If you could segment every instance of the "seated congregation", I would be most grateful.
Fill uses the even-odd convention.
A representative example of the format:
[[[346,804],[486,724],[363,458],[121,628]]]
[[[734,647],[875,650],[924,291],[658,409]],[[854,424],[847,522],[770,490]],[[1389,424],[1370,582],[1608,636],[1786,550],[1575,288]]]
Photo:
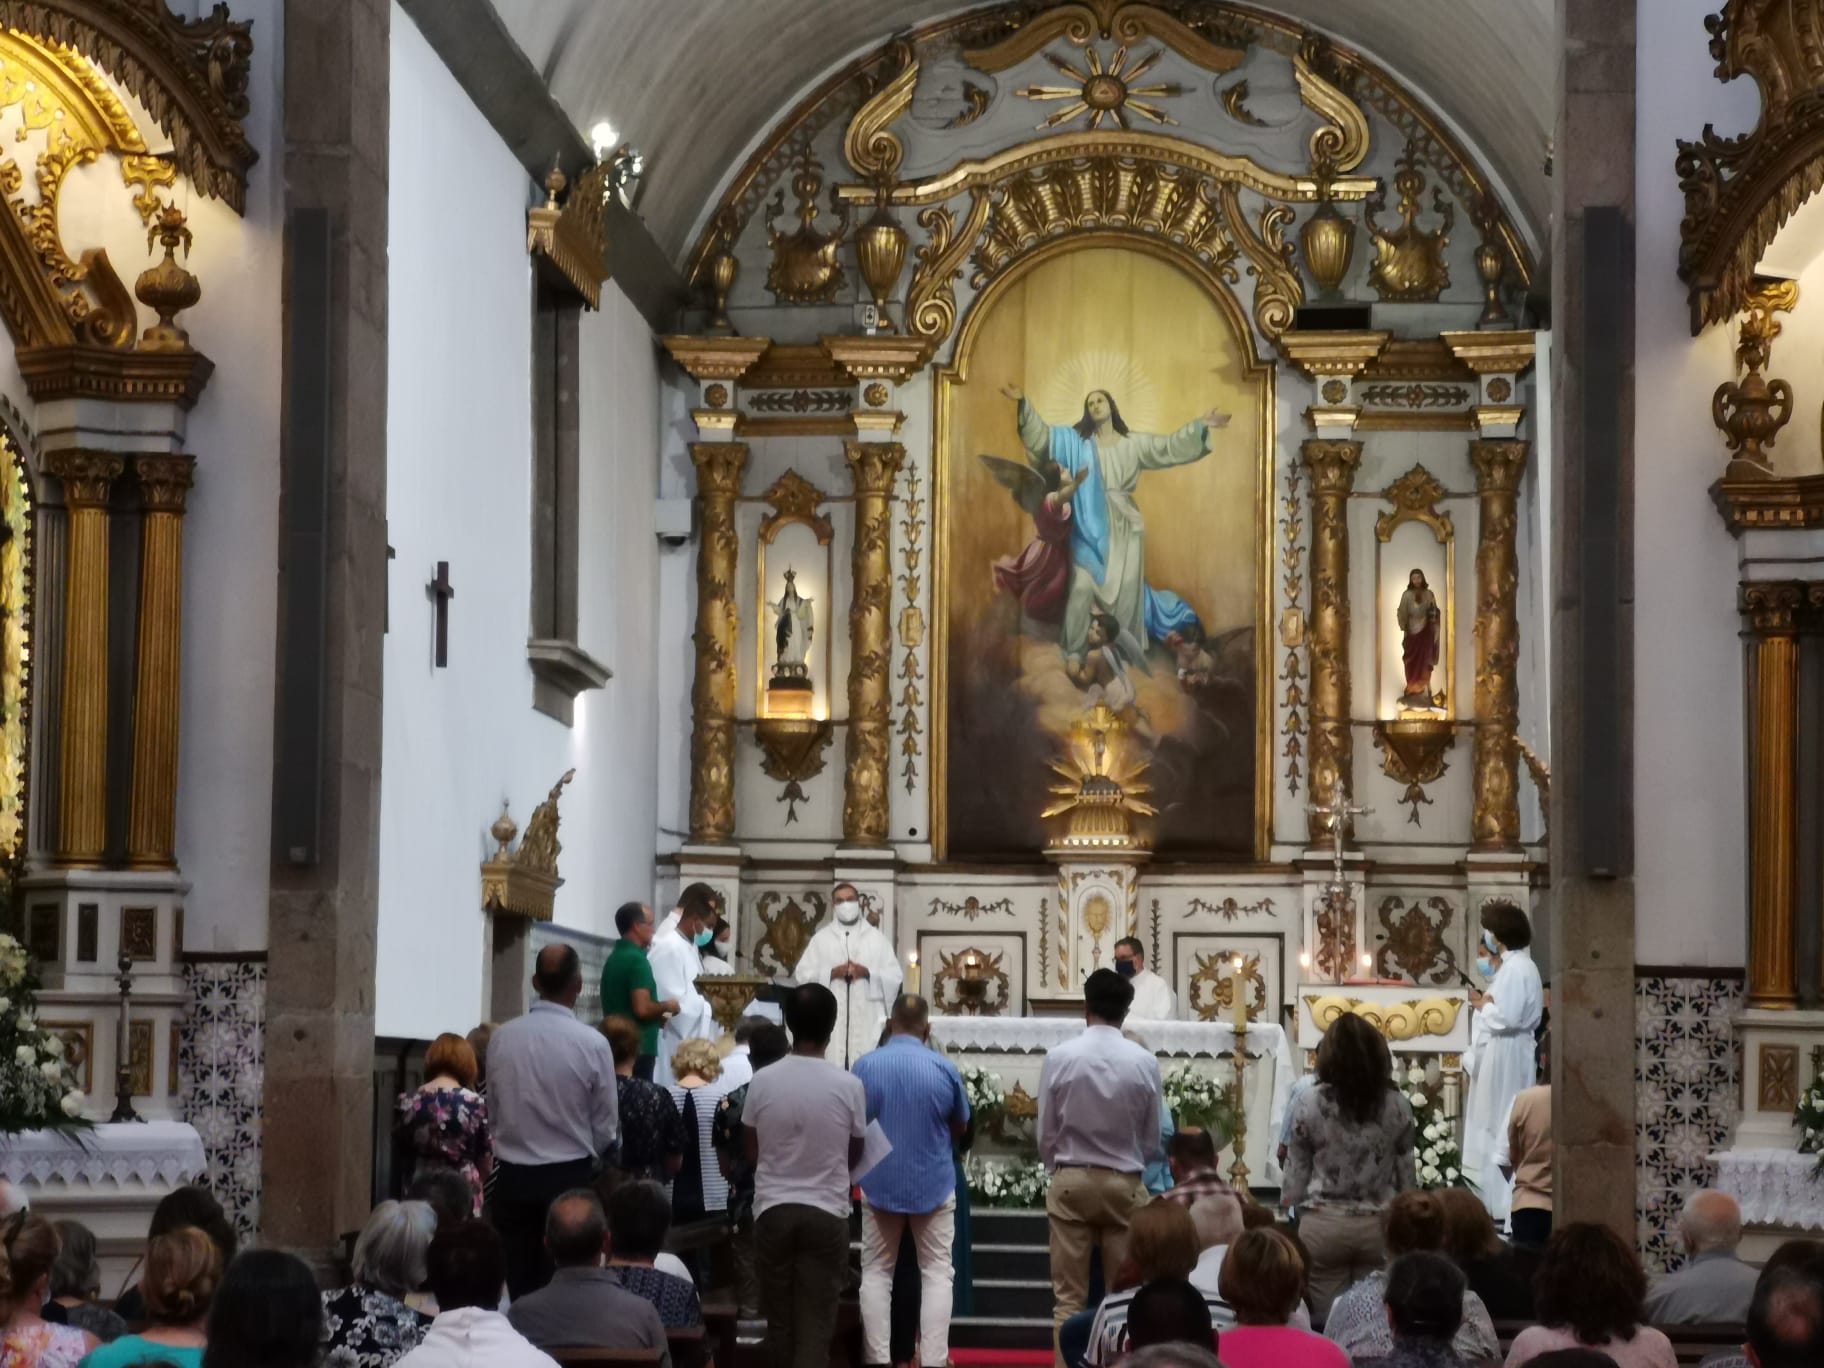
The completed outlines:
[[[472,1043],[451,1034],[433,1045],[424,1089],[400,1100],[398,1141],[414,1163],[401,1198],[376,1205],[327,1291],[305,1263],[279,1250],[245,1249],[207,1191],[183,1187],[158,1204],[134,1284],[104,1300],[88,1230],[15,1209],[2,1225],[0,1363],[7,1368],[311,1368],[446,1368],[622,1362],[681,1368],[763,1361],[769,1368],[1024,1363],[1033,1356],[949,1347],[954,1304],[971,1291],[960,1153],[971,1141],[969,1102],[957,1067],[930,1045],[929,1003],[913,994],[896,998],[882,1043],[846,1071],[825,1057],[838,1020],[834,995],[816,983],[789,991],[780,1024],[749,1017],[730,1046],[676,1051],[667,1087],[636,1077],[640,1031],[615,1019],[592,1031],[572,1011],[582,985],[575,952],[556,945],[540,953],[533,1010]],[[1160,1150],[1158,1061],[1122,1032],[1133,986],[1105,969],[1085,984],[1083,1034],[1047,1055],[1038,1100],[1038,1145],[1051,1174],[1047,1205],[1056,1361],[1068,1368],[1455,1368],[1459,1365],[1554,1368],[1796,1368],[1824,1363],[1824,1242],[1791,1241],[1758,1272],[1739,1259],[1740,1213],[1723,1193],[1694,1194],[1680,1219],[1687,1264],[1651,1288],[1633,1249],[1605,1226],[1568,1224],[1539,1244],[1503,1239],[1479,1198],[1462,1188],[1418,1189],[1412,1119],[1394,1083],[1385,1040],[1352,1014],[1336,1021],[1286,1124],[1286,1180],[1275,1207],[1222,1181],[1211,1136],[1185,1128],[1170,1141],[1164,1192],[1150,1193],[1142,1175]]]

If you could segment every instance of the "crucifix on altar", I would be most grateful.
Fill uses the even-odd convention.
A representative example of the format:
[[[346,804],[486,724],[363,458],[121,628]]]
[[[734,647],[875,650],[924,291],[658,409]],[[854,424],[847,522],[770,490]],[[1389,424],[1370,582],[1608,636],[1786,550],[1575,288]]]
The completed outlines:
[[[1372,968],[1372,955],[1360,949],[1361,903],[1350,880],[1347,871],[1346,842],[1355,818],[1372,813],[1372,808],[1351,803],[1346,785],[1339,780],[1328,804],[1307,803],[1307,813],[1324,818],[1331,837],[1331,879],[1308,894],[1309,926],[1308,949],[1300,954],[1301,969],[1328,982],[1341,982],[1353,976],[1370,977]]]

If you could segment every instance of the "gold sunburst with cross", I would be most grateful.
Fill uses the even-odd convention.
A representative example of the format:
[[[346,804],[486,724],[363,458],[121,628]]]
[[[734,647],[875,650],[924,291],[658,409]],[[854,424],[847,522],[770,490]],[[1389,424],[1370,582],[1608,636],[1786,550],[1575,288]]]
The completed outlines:
[[[1081,115],[1087,115],[1091,131],[1110,119],[1123,130],[1129,127],[1128,112],[1160,125],[1177,123],[1164,110],[1140,97],[1169,98],[1183,94],[1183,86],[1168,82],[1136,86],[1135,82],[1162,58],[1162,48],[1140,57],[1130,69],[1127,65],[1129,50],[1118,46],[1106,69],[1097,50],[1092,45],[1085,49],[1087,72],[1058,57],[1046,53],[1045,60],[1076,84],[1072,86],[1033,85],[1016,90],[1017,95],[1036,101],[1069,101],[1036,126],[1040,131],[1057,127]]]

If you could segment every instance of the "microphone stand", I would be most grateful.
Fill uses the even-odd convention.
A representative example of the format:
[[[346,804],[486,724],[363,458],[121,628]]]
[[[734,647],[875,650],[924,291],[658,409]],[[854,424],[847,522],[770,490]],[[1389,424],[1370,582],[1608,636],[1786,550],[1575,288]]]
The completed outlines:
[[[844,1066],[845,1070],[853,1066],[850,1057],[852,1041],[852,954],[849,930],[843,930],[845,961],[845,987],[843,1028],[844,1040]]]

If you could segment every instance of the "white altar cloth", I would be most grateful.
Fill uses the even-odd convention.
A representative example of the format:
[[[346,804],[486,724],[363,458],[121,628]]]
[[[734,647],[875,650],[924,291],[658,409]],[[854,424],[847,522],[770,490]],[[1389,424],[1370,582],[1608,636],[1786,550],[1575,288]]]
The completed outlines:
[[[144,1123],[104,1124],[76,1134],[39,1130],[0,1138],[0,1176],[23,1186],[41,1186],[55,1181],[70,1187],[180,1186],[203,1174],[207,1165],[203,1144],[195,1128],[183,1122],[151,1121]]]
[[[1738,1200],[1745,1223],[1795,1229],[1824,1229],[1824,1177],[1817,1176],[1819,1156],[1785,1149],[1755,1149],[1719,1152],[1708,1157],[1717,1165],[1717,1188]]]
[[[1081,1033],[1085,1025],[1080,1017],[1008,1017],[934,1016],[931,1021],[932,1041],[947,1052],[1017,1054],[1041,1054]],[[1276,1151],[1280,1130],[1297,1074],[1287,1034],[1278,1024],[1251,1024],[1247,1034],[1251,1081],[1257,1083],[1259,1066],[1270,1061],[1272,1080],[1265,1133],[1257,1127],[1259,1094],[1251,1084],[1250,1126],[1248,1141],[1251,1168],[1269,1183],[1279,1181]],[[1236,1038],[1232,1024],[1224,1022],[1149,1021],[1130,1017],[1123,1025],[1156,1054],[1168,1058],[1162,1067],[1169,1072],[1172,1059],[1207,1057],[1223,1062],[1232,1055]]]

